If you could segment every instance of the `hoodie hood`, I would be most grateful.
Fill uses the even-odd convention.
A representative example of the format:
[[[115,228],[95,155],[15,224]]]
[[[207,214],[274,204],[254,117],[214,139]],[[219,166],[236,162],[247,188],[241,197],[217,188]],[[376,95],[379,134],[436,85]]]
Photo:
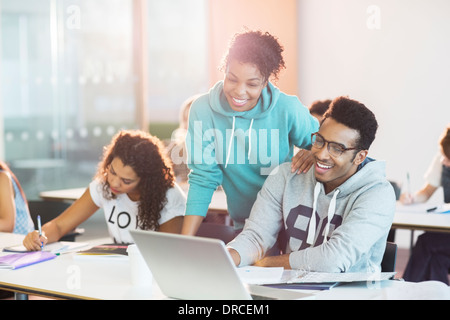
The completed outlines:
[[[367,157],[362,164],[358,167],[358,171],[341,185],[325,196],[331,198],[327,213],[327,222],[324,234],[327,235],[330,227],[330,223],[336,211],[336,205],[337,199],[345,198],[357,190],[358,192],[362,192],[373,187],[377,184],[382,183],[385,179],[385,162],[379,161],[375,161],[374,159]],[[321,193],[324,194],[325,190],[323,184],[316,180],[313,173],[314,184],[315,182],[313,201],[313,212],[316,212],[318,198]],[[316,215],[312,214],[310,224],[308,230],[307,243],[314,246],[316,235]],[[323,243],[327,243],[327,237],[324,237]]]
[[[212,87],[209,93],[209,100],[212,110],[225,116],[232,117],[233,119],[231,131],[231,136],[233,136],[236,128],[235,125],[236,121],[236,117],[238,117],[249,120],[248,132],[251,132],[254,120],[265,118],[271,113],[275,106],[280,95],[279,89],[269,82],[266,87],[262,90],[260,97],[255,107],[247,111],[236,111],[231,108],[227,100],[223,91],[223,81],[219,81],[214,87]],[[228,145],[226,155],[225,168],[227,168],[234,139],[230,139]],[[250,159],[252,144],[251,138],[253,134],[249,134],[249,147],[247,155],[247,158]]]
[[[247,111],[236,111],[231,108],[227,100],[223,91],[223,81],[218,81],[215,86],[210,89],[209,98],[210,105],[213,111],[226,116],[235,117],[240,117],[246,119],[258,119],[267,117],[276,105],[281,91],[271,83],[269,81],[266,87],[262,90],[261,95],[255,107]]]

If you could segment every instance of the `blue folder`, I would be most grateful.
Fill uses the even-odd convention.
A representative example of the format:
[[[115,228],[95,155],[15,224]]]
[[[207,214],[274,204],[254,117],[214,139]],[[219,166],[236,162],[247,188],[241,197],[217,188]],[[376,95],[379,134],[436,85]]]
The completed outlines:
[[[35,251],[33,252],[21,253],[6,255],[0,257],[0,269],[17,269],[38,263],[52,259],[58,256],[50,252],[44,251]]]

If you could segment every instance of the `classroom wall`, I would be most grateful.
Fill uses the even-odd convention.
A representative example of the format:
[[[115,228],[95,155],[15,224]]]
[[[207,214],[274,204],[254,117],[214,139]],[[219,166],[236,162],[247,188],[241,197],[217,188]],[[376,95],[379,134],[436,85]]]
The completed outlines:
[[[218,68],[227,49],[231,37],[237,32],[242,31],[244,26],[250,29],[258,29],[262,31],[267,31],[278,38],[285,49],[283,55],[285,62],[287,68],[280,73],[279,80],[276,84],[282,91],[291,94],[297,94],[298,86],[297,63],[298,51],[297,43],[298,39],[297,32],[297,0],[248,0],[209,0],[209,34],[208,38],[209,48],[209,59],[210,81],[211,86],[219,80],[223,80],[224,75]]]
[[[373,157],[387,161],[387,177],[401,182],[406,180],[406,172],[410,172],[412,189],[416,190],[424,184],[423,175],[437,150],[439,136],[450,119],[450,104],[448,100],[450,85],[450,0],[298,0],[299,51],[298,60],[299,96],[303,103],[308,105],[317,99],[333,98],[340,95],[347,95],[364,103],[376,114],[380,127],[369,154]]]

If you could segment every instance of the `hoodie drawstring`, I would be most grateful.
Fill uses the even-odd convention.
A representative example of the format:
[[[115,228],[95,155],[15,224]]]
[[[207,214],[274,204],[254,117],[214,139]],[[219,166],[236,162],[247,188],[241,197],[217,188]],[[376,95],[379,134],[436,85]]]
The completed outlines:
[[[225,168],[226,168],[229,161],[229,156],[230,158],[232,144],[234,139],[235,123],[235,116],[233,116],[232,132],[231,132],[229,144],[227,155],[225,166]]]
[[[330,224],[336,210],[336,200],[337,196],[340,191],[339,189],[336,189],[333,196],[328,209],[328,220],[325,229],[323,244],[327,242],[327,238],[329,231]]]
[[[321,183],[317,182],[314,189],[314,194],[313,209],[308,229],[307,242],[309,244],[312,246],[314,245],[316,229],[316,216],[315,214],[317,206],[317,202],[321,189]],[[328,216],[327,223],[324,230],[324,238],[323,243],[327,243],[327,237],[331,221],[335,213],[336,209],[336,200],[339,193],[339,189],[336,189],[331,200],[328,210]]]
[[[317,200],[320,193],[321,183],[317,182],[314,189],[314,197],[312,213],[308,230],[307,243],[313,246],[315,237],[316,223],[316,218],[315,211],[316,213]]]
[[[227,156],[225,164],[225,168],[227,167],[229,160],[231,152],[231,148],[233,143],[234,138],[235,126],[235,116],[233,116],[233,119],[232,130],[228,147]],[[252,144],[252,127],[254,119],[252,118],[248,132],[249,132],[249,145],[248,156],[248,160],[250,160],[250,156]]]
[[[250,156],[252,144],[251,141],[252,143],[252,127],[254,119],[252,118],[249,129],[249,145],[248,156],[248,160],[250,160]]]

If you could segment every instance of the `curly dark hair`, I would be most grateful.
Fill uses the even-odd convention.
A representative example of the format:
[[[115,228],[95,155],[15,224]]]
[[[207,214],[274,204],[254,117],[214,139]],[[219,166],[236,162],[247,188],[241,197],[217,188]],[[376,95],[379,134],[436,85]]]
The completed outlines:
[[[318,100],[313,102],[309,108],[310,114],[315,113],[319,115],[323,115],[328,109],[331,102],[330,98],[326,100]]]
[[[104,148],[103,159],[99,164],[95,177],[103,182],[103,196],[108,200],[116,197],[111,191],[107,179],[107,172],[110,165],[114,158],[119,158],[125,166],[130,166],[141,179],[137,187],[140,193],[140,199],[138,208],[137,227],[146,230],[159,230],[159,225],[158,221],[161,216],[160,212],[164,207],[167,202],[166,193],[168,189],[174,186],[174,175],[170,160],[165,155],[163,143],[156,137],[141,131],[137,131],[123,130],[114,136],[110,144]]]
[[[357,150],[368,150],[375,138],[376,132],[378,128],[378,124],[374,114],[363,104],[355,100],[350,99],[347,97],[342,96],[334,99],[331,103],[329,108],[324,115],[322,123],[329,117],[342,124],[359,132],[359,138],[356,143]]]
[[[220,70],[225,71],[231,60],[236,60],[243,63],[250,63],[256,66],[266,81],[272,76],[274,80],[278,79],[279,72],[285,67],[285,63],[283,57],[282,58],[283,47],[279,44],[278,39],[267,32],[264,33],[260,31],[249,31],[247,30],[240,33],[236,33],[231,40],[229,46],[228,51],[224,58],[220,66]]]
[[[449,124],[442,134],[440,140],[440,144],[444,153],[446,157],[450,159],[450,124]]]

